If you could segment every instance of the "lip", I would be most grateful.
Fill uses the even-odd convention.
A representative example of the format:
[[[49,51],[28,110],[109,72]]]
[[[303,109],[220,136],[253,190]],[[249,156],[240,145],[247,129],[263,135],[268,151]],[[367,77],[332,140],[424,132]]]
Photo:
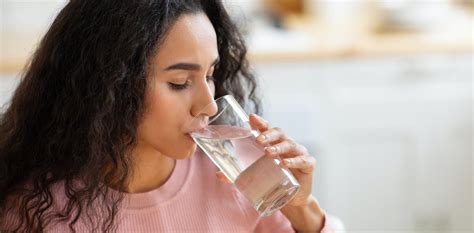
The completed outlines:
[[[186,133],[185,136],[189,139],[194,142],[194,141],[191,135],[189,134],[191,133]]]
[[[192,133],[203,129],[208,125],[204,125],[206,126],[201,126],[194,128],[196,129],[191,130],[184,134],[188,137],[189,138],[194,142],[194,141],[191,135]]]
[[[203,127],[198,127],[194,129],[187,132],[186,134],[192,135],[191,134],[191,133],[201,130],[205,128],[205,126],[201,126]]]

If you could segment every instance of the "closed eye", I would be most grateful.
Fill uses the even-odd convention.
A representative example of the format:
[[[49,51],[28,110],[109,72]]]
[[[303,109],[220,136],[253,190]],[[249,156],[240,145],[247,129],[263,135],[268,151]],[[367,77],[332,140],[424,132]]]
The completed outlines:
[[[183,84],[178,84],[169,82],[171,83],[168,83],[170,87],[174,90],[182,90],[188,88],[190,84],[189,85],[189,81],[187,81]]]
[[[168,83],[171,89],[172,88],[174,90],[183,90],[189,87],[190,85],[189,79],[188,81],[187,81],[183,84],[179,84],[170,82]],[[217,80],[211,75],[212,76],[208,76],[210,75],[206,76],[206,81],[209,82],[214,82]]]

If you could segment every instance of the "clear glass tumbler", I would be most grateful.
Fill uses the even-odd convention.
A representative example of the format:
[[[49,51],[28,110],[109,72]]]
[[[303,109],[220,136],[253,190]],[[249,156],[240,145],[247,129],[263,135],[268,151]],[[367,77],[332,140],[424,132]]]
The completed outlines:
[[[214,116],[210,116],[208,124],[205,128],[200,129],[191,133],[191,137],[212,161],[251,203],[254,207],[262,216],[266,216],[270,215],[281,208],[293,198],[301,187],[288,168],[284,167],[279,157],[274,157],[264,156],[264,148],[256,142],[256,137],[260,134],[250,127],[248,116],[232,95],[226,95],[215,100],[218,110]],[[206,108],[214,107],[214,103],[210,103]]]

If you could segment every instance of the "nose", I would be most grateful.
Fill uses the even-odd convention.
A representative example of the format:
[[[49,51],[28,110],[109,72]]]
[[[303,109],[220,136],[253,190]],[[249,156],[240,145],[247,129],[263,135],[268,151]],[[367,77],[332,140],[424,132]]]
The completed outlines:
[[[202,91],[198,91],[197,96],[196,94],[195,102],[191,110],[191,113],[193,117],[198,117],[200,116],[205,117],[209,117],[213,116],[217,113],[218,109],[217,105],[214,99],[214,89],[213,85],[209,85],[205,82],[204,87],[199,89]]]

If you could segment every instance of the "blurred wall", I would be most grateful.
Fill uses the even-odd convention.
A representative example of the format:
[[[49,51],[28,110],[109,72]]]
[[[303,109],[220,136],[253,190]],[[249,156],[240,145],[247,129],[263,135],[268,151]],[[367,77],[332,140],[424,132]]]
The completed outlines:
[[[304,144],[318,160],[318,167],[315,175],[314,192],[326,210],[342,219],[348,232],[471,232],[472,224],[472,54],[440,55],[430,55],[391,57],[376,59],[351,59],[324,61],[294,61],[257,65],[257,70],[262,80],[265,97],[266,115],[271,123],[284,129],[299,142]]]

